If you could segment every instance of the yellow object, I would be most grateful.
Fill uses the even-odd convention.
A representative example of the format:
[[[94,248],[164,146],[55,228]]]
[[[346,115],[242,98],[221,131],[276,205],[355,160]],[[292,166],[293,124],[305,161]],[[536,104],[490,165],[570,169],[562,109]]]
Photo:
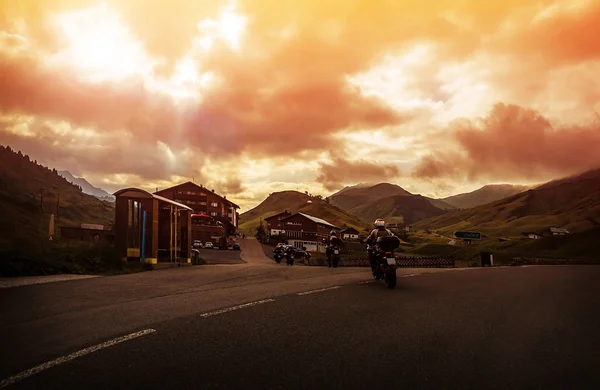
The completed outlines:
[[[127,257],[140,257],[140,249],[138,248],[127,248]]]
[[[187,263],[190,264],[191,264],[191,258],[187,258]]]
[[[145,257],[144,262],[147,264],[157,264],[157,258],[146,258]]]

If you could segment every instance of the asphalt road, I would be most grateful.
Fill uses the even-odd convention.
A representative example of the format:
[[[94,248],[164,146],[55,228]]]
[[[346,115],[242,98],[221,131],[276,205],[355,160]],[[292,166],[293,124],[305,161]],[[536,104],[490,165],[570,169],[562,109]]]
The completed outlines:
[[[210,249],[198,249],[201,258],[206,260],[207,264],[240,264],[245,262],[241,258],[241,251],[235,251],[231,249],[226,250]]]
[[[519,267],[454,270],[399,270],[399,288],[390,291],[381,283],[363,283],[370,279],[366,269],[326,269],[318,267],[289,267],[251,262],[239,265],[203,266],[0,290],[0,342],[1,347],[0,380],[41,364],[108,340],[146,329],[149,333],[48,368],[12,384],[8,388],[81,389],[130,388],[159,389],[170,388],[430,388],[567,389],[600,388],[597,370],[600,364],[600,266]]]

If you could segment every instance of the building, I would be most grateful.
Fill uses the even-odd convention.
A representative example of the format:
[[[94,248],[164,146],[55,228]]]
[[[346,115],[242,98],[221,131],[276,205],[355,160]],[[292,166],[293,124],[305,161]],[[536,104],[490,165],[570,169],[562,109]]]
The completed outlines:
[[[156,194],[187,206],[191,208],[195,214],[204,214],[223,224],[224,229],[227,236],[235,234],[239,225],[239,214],[237,210],[241,207],[226,199],[226,196],[222,196],[200,185],[191,182],[187,182],[172,187],[155,192]]]
[[[306,248],[307,251],[318,252],[324,252],[325,248],[322,242],[322,238],[327,238],[332,229],[338,230],[339,228],[324,220],[310,215],[299,212],[281,219],[285,232],[289,244],[299,248]]]
[[[357,241],[358,241],[359,237],[359,231],[351,227],[348,227],[340,232],[342,240]]]
[[[283,219],[292,215],[291,213],[286,210],[280,213],[276,214],[264,219],[266,223],[266,228],[268,236],[273,236],[281,234],[285,232],[285,228],[282,222]]]
[[[60,226],[60,235],[61,239],[82,241],[96,243],[108,242],[110,243],[114,242],[114,233],[111,229],[107,229],[102,225],[81,224],[81,226]]]
[[[533,232],[524,232],[521,234],[530,239],[539,239],[543,237],[541,234]]]
[[[191,208],[167,198],[136,188],[126,188],[116,192],[114,229],[115,235],[115,248],[125,260],[135,259],[139,260],[143,258],[144,262],[154,264],[160,261],[185,261],[190,262],[191,248]]]
[[[216,245],[219,239],[225,235],[225,230],[222,223],[205,214],[192,214],[191,217],[192,230],[191,228],[192,241],[199,240],[204,244],[207,242],[211,242]]]
[[[552,227],[549,230],[552,235],[565,235],[569,234],[569,232],[566,228],[562,228]]]

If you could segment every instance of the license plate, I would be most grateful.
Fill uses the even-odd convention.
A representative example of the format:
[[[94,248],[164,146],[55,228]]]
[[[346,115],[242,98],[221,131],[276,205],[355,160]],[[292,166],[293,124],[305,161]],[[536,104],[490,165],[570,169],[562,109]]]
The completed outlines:
[[[339,254],[339,250],[336,250],[335,249],[334,254],[338,255],[336,254]]]
[[[387,260],[388,265],[396,265],[396,259],[393,257],[388,257]]]

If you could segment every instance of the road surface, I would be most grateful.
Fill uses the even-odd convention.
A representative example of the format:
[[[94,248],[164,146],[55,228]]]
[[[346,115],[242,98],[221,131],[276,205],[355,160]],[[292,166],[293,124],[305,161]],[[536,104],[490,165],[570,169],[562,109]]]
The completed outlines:
[[[600,266],[519,267],[452,270],[399,269],[399,288],[390,291],[381,283],[371,283],[366,269],[332,269],[317,267],[289,267],[264,262],[259,253],[253,258],[249,250],[244,264],[189,267],[131,275],[80,280],[0,290],[0,341],[3,353],[0,368],[1,388],[27,389],[42,388],[104,389],[109,388],[147,389],[220,388],[494,388],[501,389],[600,388],[598,376],[600,335]],[[50,363],[33,371],[26,371],[46,362]]]

